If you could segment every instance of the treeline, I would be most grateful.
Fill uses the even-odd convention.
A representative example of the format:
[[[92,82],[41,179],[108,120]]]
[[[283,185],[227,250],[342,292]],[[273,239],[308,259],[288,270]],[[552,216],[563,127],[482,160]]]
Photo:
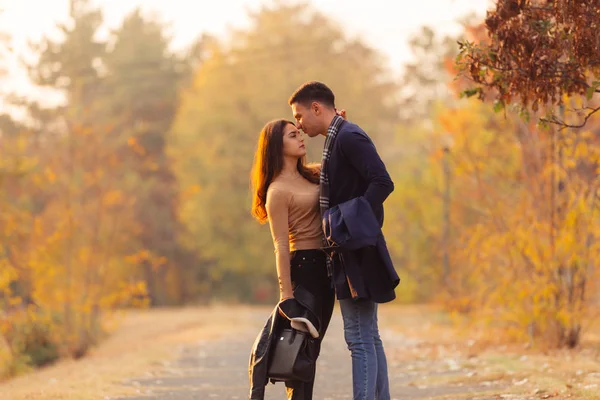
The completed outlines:
[[[224,41],[203,34],[185,53],[172,52],[165,26],[136,9],[104,42],[97,39],[103,13],[84,0],[71,1],[70,20],[58,41],[46,39],[34,46],[39,58],[28,70],[33,84],[62,93],[65,102],[51,109],[24,99],[11,101],[27,113],[25,121],[4,114],[0,119],[0,258],[1,327],[0,362],[6,375],[65,356],[80,357],[103,336],[103,314],[118,308],[147,305],[156,306],[216,301],[273,302],[277,295],[273,248],[267,226],[257,224],[249,215],[249,171],[260,128],[271,119],[292,117],[286,100],[297,86],[310,79],[325,81],[336,92],[338,105],[373,137],[397,186],[386,204],[386,237],[402,280],[397,294],[401,302],[442,301],[449,309],[504,328],[518,338],[543,339],[558,345],[577,343],[597,280],[597,180],[595,170],[598,152],[591,123],[586,134],[550,134],[508,110],[495,114],[492,105],[457,98],[465,82],[455,80],[456,38],[440,37],[426,27],[409,41],[414,57],[399,80],[383,67],[382,55],[361,40],[351,38],[332,20],[306,5],[277,4],[252,14],[250,29],[232,32]],[[322,138],[308,141],[310,160],[319,161]],[[482,29],[468,29],[466,34],[481,38]]]
[[[52,108],[22,99],[12,99],[13,105],[26,111],[27,119],[18,121],[6,114],[1,118],[0,196],[0,287],[2,310],[2,362],[7,374],[15,373],[30,364],[42,365],[64,355],[80,357],[103,336],[102,316],[105,311],[128,306],[181,304],[193,300],[206,300],[209,294],[202,284],[207,278],[206,262],[178,217],[180,190],[168,153],[168,133],[178,109],[180,88],[189,83],[202,47],[202,38],[185,56],[173,54],[163,25],[137,10],[126,16],[121,25],[104,41],[97,40],[97,33],[103,22],[101,12],[86,1],[71,1],[70,22],[58,27],[63,35],[59,40],[46,39],[34,46],[39,59],[27,68],[32,82],[39,87],[62,94],[65,102]]]

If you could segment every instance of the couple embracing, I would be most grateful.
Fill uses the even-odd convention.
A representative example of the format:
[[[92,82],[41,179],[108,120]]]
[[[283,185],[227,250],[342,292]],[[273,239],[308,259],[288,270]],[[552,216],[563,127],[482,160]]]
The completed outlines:
[[[399,282],[381,232],[384,217],[383,203],[393,190],[394,185],[371,139],[361,128],[345,119],[345,112],[337,112],[334,93],[322,82],[307,82],[288,99],[296,122],[281,119],[270,122],[261,131],[252,171],[252,214],[262,223],[269,222],[275,250],[280,300],[255,342],[250,359],[250,400],[263,400],[268,381],[284,380],[288,400],[312,400],[317,357],[333,311],[335,299],[338,299],[343,319],[344,335],[352,360],[353,400],[390,400],[390,395],[386,357],[378,328],[377,305],[395,299],[394,289]],[[312,364],[302,379],[278,379],[271,374],[276,337],[284,327],[293,332],[301,331],[310,339]],[[306,165],[305,136],[311,137],[326,136],[321,165]]]

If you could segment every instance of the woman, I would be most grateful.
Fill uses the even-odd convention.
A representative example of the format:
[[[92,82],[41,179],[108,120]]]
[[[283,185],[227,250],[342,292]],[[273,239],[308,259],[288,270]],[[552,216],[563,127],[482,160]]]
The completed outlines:
[[[286,120],[276,120],[266,124],[261,132],[253,166],[252,179],[252,193],[253,197],[252,214],[261,223],[269,222],[275,250],[277,273],[279,282],[280,304],[294,297],[294,289],[300,286],[306,289],[316,298],[319,305],[317,312],[320,322],[318,332],[318,349],[331,317],[334,304],[334,292],[327,273],[326,255],[321,249],[323,242],[319,205],[319,167],[305,165],[306,152],[303,135],[296,127],[294,123]],[[308,400],[313,398],[314,374],[311,381],[305,382],[285,382],[288,398],[294,400]],[[261,395],[253,395],[251,389],[251,399],[260,398]]]

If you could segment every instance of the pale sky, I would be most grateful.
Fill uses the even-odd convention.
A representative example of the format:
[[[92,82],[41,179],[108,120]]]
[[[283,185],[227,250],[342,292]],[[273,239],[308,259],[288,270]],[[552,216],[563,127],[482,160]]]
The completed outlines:
[[[388,58],[390,68],[394,71],[400,71],[402,64],[411,58],[406,43],[411,34],[418,31],[422,25],[429,25],[443,32],[456,32],[459,28],[456,19],[473,12],[483,17],[492,0],[422,0],[414,1],[392,0],[311,0],[311,4],[317,9],[325,13],[342,25],[350,36],[362,38],[370,45],[379,50]],[[184,48],[204,31],[224,38],[231,27],[244,27],[247,23],[247,11],[256,10],[262,3],[272,3],[276,0],[92,0],[96,4],[100,5],[104,13],[105,24],[108,29],[117,27],[126,13],[139,6],[147,12],[154,12],[163,21],[169,24],[175,50]],[[69,0],[0,0],[0,10],[5,10],[0,15],[0,30],[12,36],[12,44],[17,54],[25,54],[28,41],[38,39],[45,34],[56,34],[56,23],[67,21]],[[13,65],[9,77],[1,82],[1,92],[15,92],[28,95],[34,94],[24,73]]]

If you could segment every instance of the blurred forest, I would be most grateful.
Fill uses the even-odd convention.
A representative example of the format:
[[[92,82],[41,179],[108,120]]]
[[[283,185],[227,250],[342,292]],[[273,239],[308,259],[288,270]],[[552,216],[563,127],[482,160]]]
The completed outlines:
[[[426,26],[409,41],[414,58],[399,79],[383,68],[382,55],[359,39],[351,39],[335,21],[305,5],[276,4],[251,15],[251,28],[232,32],[225,41],[204,34],[184,53],[172,53],[165,25],[137,10],[129,15],[105,42],[95,39],[103,14],[84,0],[72,0],[70,24],[60,27],[64,37],[57,41],[47,39],[32,46],[40,59],[27,69],[34,84],[61,92],[66,102],[51,109],[25,99],[8,97],[4,100],[27,112],[27,119],[17,119],[7,113],[0,116],[0,298],[2,306],[0,361],[11,375],[28,364],[42,365],[61,355],[80,357],[103,336],[102,316],[105,311],[126,307],[218,302],[274,303],[277,293],[274,253],[268,226],[256,223],[250,215],[249,172],[260,128],[272,118],[293,118],[286,99],[305,80],[322,80],[335,91],[337,106],[372,136],[397,187],[386,203],[385,234],[402,282],[397,290],[398,302],[442,302],[453,312],[470,315],[474,320],[504,327],[514,337],[572,346],[577,344],[584,316],[597,305],[599,240],[597,159],[600,153],[595,137],[600,125],[592,120],[582,131],[552,134],[508,108],[494,111],[493,103],[458,97],[467,84],[456,76],[457,39],[485,40],[482,22],[468,18],[463,36],[441,37]],[[322,138],[308,141],[310,161],[320,161]]]

